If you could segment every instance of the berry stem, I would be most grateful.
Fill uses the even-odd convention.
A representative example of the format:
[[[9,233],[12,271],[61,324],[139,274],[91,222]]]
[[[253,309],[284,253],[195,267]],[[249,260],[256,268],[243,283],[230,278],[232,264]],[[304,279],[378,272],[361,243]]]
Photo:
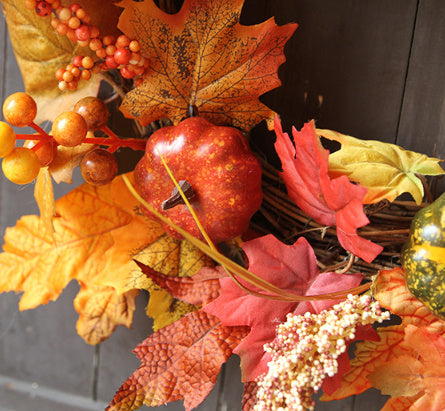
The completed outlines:
[[[36,131],[42,135],[47,137],[48,139],[51,138],[42,128],[33,122],[32,122],[28,125],[31,127]]]
[[[16,139],[29,140],[47,142],[54,139],[53,138],[53,137],[44,132],[44,134],[16,134]]]
[[[84,141],[84,143],[95,144],[100,145],[104,145],[109,147],[108,151],[112,152],[116,150],[117,148],[122,147],[128,147],[136,151],[141,151],[145,150],[146,141],[138,139],[121,139],[117,137],[116,138],[112,137],[87,137]]]

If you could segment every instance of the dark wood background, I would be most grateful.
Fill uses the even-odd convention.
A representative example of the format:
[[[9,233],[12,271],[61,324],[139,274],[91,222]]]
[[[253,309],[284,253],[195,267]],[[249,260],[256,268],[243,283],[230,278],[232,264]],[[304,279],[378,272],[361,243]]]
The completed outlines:
[[[292,125],[299,127],[306,121],[315,118],[319,127],[332,129],[364,139],[374,139],[398,144],[407,148],[445,159],[445,0],[246,0],[241,20],[243,24],[256,24],[274,15],[278,24],[294,21],[301,24],[285,49],[287,61],[278,71],[284,86],[263,95],[262,100],[282,115],[284,128],[289,132]],[[31,311],[19,313],[17,304],[19,296],[9,293],[0,296],[0,410],[101,410],[112,397],[114,392],[140,363],[130,351],[150,333],[150,324],[143,312],[148,296],[142,293],[137,300],[138,308],[132,330],[121,328],[99,347],[87,346],[75,332],[77,316],[71,303],[79,287],[73,281],[57,301]],[[20,216],[38,212],[33,198],[33,183],[21,188],[0,177],[0,232],[13,225]],[[225,366],[216,386],[208,398],[198,409],[202,411],[240,410],[241,389],[238,359],[234,358]],[[13,92],[24,90],[8,37],[3,15],[0,19],[0,101]],[[318,404],[315,410],[379,410],[386,400],[375,391],[369,391],[359,396],[336,402]],[[272,150],[273,136],[261,125],[254,130],[265,150]],[[73,187],[62,186],[57,188],[57,195],[62,195]],[[161,408],[170,411],[182,409],[180,403]]]

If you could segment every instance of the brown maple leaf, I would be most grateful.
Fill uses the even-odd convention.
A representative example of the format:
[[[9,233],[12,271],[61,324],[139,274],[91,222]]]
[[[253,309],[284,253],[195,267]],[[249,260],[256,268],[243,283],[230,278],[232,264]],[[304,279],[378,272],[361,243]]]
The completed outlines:
[[[122,294],[117,294],[115,289],[109,286],[89,285],[83,285],[74,300],[74,306],[79,316],[76,326],[78,334],[88,343],[92,345],[99,344],[110,336],[119,325],[130,327],[133,319],[133,314],[135,310],[135,298],[139,292],[138,290],[131,290]]]
[[[200,115],[219,125],[231,125],[246,130],[265,119],[272,129],[274,112],[259,101],[260,95],[280,85],[277,73],[278,68],[285,60],[282,48],[298,26],[293,23],[278,27],[272,19],[254,26],[243,26],[238,22],[244,0],[186,0],[179,12],[173,15],[161,11],[152,0],[141,2],[124,0],[118,4],[125,9],[119,20],[119,29],[132,38],[138,39],[141,45],[141,53],[150,60],[150,68],[144,78],[143,84],[127,94],[121,109],[126,116],[138,119],[143,126],[155,120],[167,117],[176,124],[187,115],[190,108],[195,108]]]
[[[214,386],[218,374],[222,365],[231,355],[233,350],[247,333],[249,328],[242,326],[223,326],[217,318],[201,311],[195,311],[172,324],[151,335],[133,351],[143,363],[127,380],[117,392],[107,410],[135,410],[143,405],[152,406],[162,405],[168,402],[184,399],[184,406],[187,411],[199,405],[205,398]]]

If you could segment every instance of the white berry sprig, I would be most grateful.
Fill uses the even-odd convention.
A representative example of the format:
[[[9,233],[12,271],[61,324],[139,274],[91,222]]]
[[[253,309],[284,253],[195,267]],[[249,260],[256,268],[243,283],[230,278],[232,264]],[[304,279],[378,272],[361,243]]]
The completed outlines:
[[[265,346],[265,351],[271,354],[272,358],[268,365],[269,371],[258,379],[257,400],[253,410],[260,411],[277,411],[292,410],[296,411],[313,410],[315,405],[311,395],[319,391],[325,378],[334,376],[338,369],[338,357],[347,350],[347,342],[354,339],[357,326],[381,322],[389,318],[389,312],[382,312],[378,303],[373,301],[369,296],[357,296],[349,295],[346,300],[318,314],[307,313],[303,315],[288,314],[286,322],[281,324],[277,327],[277,336],[273,342]]]

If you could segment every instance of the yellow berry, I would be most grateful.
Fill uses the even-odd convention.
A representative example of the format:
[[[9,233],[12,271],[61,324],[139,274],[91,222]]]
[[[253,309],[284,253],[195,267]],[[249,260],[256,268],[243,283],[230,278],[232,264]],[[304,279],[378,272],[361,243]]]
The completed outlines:
[[[16,137],[14,131],[10,125],[4,122],[0,121],[0,158],[4,157],[11,153],[15,146]]]
[[[38,175],[40,168],[40,162],[36,154],[30,149],[22,147],[16,147],[12,152],[3,159],[2,164],[2,169],[5,177],[14,183],[19,184],[26,184],[32,182]]]

